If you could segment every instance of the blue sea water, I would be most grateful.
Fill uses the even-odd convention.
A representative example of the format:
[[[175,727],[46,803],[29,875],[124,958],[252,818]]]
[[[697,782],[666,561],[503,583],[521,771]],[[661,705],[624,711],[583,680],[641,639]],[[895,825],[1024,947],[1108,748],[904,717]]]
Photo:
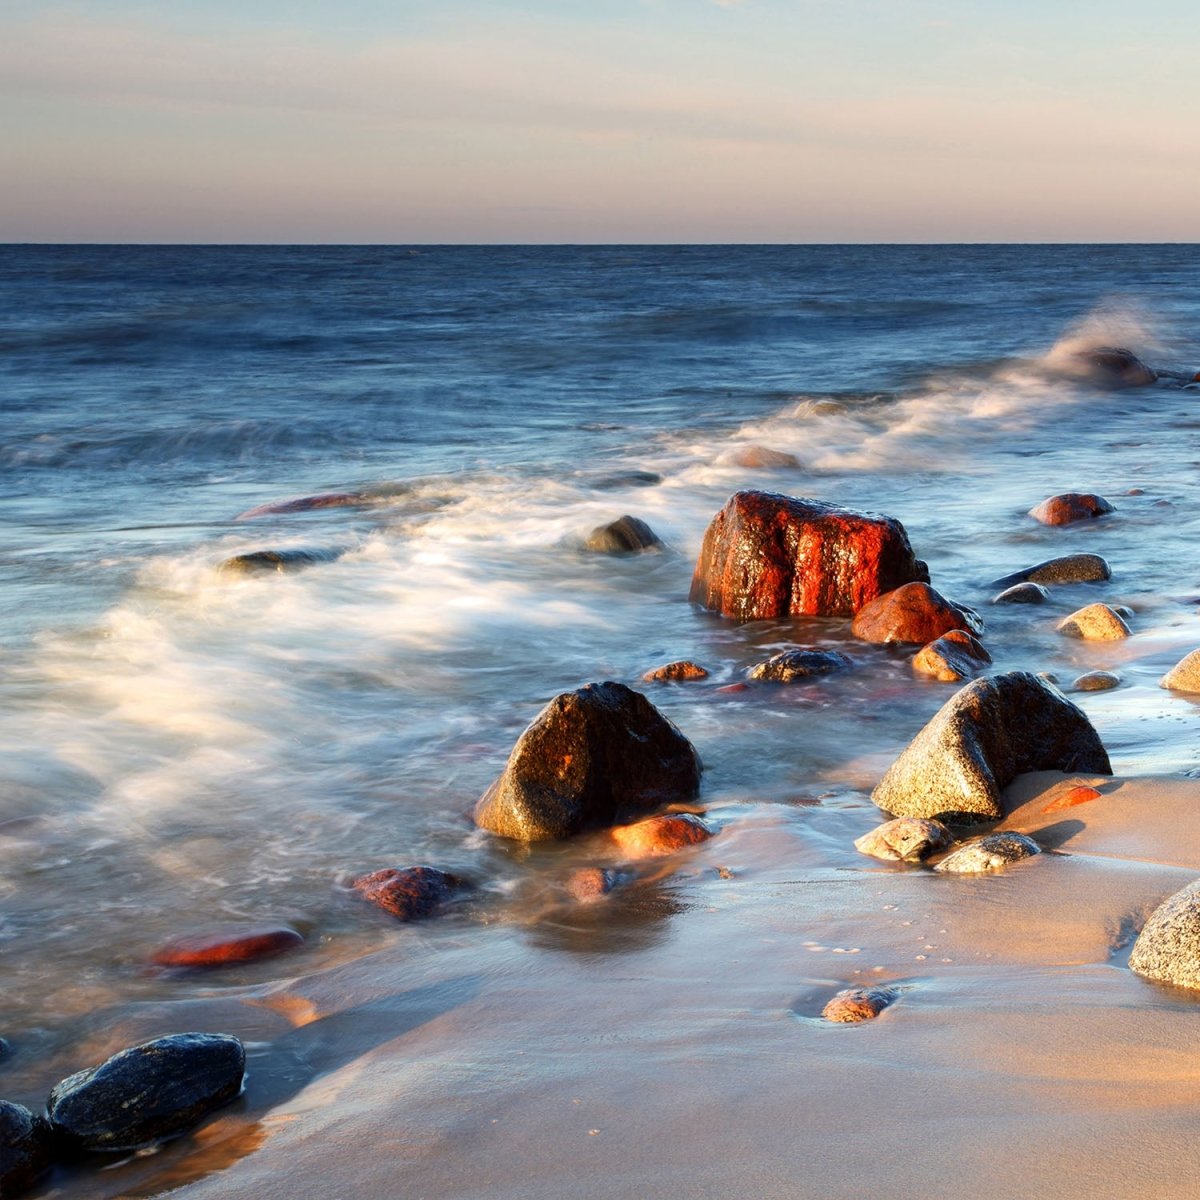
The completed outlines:
[[[1200,641],[1196,390],[1187,386],[1200,363],[1200,249],[1192,246],[284,247],[34,247],[0,246],[0,746],[0,854],[6,903],[0,929],[11,988],[7,1030],[60,1047],[98,1004],[127,1005],[180,985],[135,970],[155,944],[208,918],[291,920],[324,955],[352,955],[377,936],[339,886],[358,872],[403,861],[441,861],[510,896],[532,867],[473,832],[466,815],[523,727],[555,692],[603,677],[636,684],[645,669],[684,656],[710,667],[712,684],[659,689],[654,698],[701,749],[713,811],[741,811],[757,802],[861,807],[880,773],[949,692],[912,676],[906,653],[856,644],[840,621],[731,623],[692,610],[686,595],[703,527],[735,489],[755,486],[886,512],[902,520],[941,591],[984,610],[996,669],[1051,670],[1063,685],[1094,666],[1120,671],[1120,689],[1079,695],[1121,770],[1196,770],[1194,702],[1160,691],[1157,676]],[[1098,551],[1113,563],[1112,584],[1063,589],[1044,610],[989,609],[992,579],[1056,553]],[[834,645],[860,659],[861,670],[815,687],[717,694],[767,653],[798,641]],[[1126,345],[1169,376],[1148,387],[1112,392],[1070,375],[1073,352],[1095,345]],[[1071,609],[1100,598],[1133,608],[1133,639],[1100,647],[1064,640],[1054,626]],[[584,553],[587,531],[626,512],[644,519],[666,540],[665,551],[623,559]],[[1119,511],[1085,527],[1047,530],[1024,516],[1042,498],[1065,489],[1100,491]],[[216,568],[236,552],[319,549],[329,560],[293,574],[233,577]],[[358,506],[240,516],[270,502],[331,491],[361,494]],[[793,456],[796,465],[760,467],[762,448]],[[568,850],[534,859],[557,870]]]

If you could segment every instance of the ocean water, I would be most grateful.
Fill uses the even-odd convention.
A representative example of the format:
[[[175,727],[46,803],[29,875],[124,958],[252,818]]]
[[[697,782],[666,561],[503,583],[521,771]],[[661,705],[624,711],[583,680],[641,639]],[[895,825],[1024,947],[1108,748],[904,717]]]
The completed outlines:
[[[940,591],[983,612],[996,669],[1050,670],[1064,686],[1092,667],[1119,671],[1119,689],[1074,696],[1095,722],[1119,772],[1200,772],[1195,701],[1159,689],[1158,676],[1200,642],[1200,507],[1197,503],[1200,250],[1193,246],[741,247],[8,247],[0,247],[0,746],[0,924],[10,1079],[33,1094],[44,1060],[68,1060],[99,1015],[235,989],[352,960],[400,936],[346,893],[348,879],[381,866],[430,861],[470,876],[480,888],[466,915],[413,936],[512,939],[512,954],[535,978],[562,949],[594,953],[587,935],[541,920],[554,879],[589,852],[573,846],[520,851],[475,832],[468,816],[521,730],[553,694],[600,678],[636,683],[647,668],[685,656],[712,670],[705,684],[643,687],[699,748],[706,765],[703,799],[719,826],[778,809],[802,814],[814,846],[845,831],[838,815],[863,811],[878,776],[952,690],[912,676],[907,652],[856,643],[842,620],[730,623],[688,605],[689,580],[704,527],[733,491],[753,486],[888,513],[902,521]],[[300,955],[199,979],[146,971],[153,948],[174,935],[228,921],[290,922],[309,938]],[[1111,583],[1060,588],[1046,607],[989,607],[994,579],[1056,553],[1103,553],[1114,569]],[[857,659],[856,671],[803,686],[719,693],[767,654],[794,643],[836,646]],[[1073,352],[1097,344],[1126,346],[1169,375],[1151,386],[1112,392],[1070,375]],[[1131,607],[1134,636],[1120,644],[1084,645],[1054,632],[1062,615],[1097,598]],[[1048,530],[1024,515],[1034,503],[1063,490],[1096,490],[1117,505],[1114,517]],[[626,513],[645,519],[666,542],[663,550],[625,558],[585,553],[588,531]],[[266,549],[319,550],[325,560],[295,573],[233,577],[216,569],[231,554]],[[355,506],[242,516],[274,502],[326,492],[359,493]],[[746,467],[758,447],[794,456],[797,466]],[[627,914],[629,945],[640,946],[637,914]]]

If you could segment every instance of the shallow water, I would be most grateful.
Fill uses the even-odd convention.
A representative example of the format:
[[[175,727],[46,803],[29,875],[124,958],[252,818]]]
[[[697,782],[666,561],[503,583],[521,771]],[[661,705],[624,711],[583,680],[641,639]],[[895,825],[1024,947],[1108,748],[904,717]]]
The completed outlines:
[[[685,871],[594,918],[563,911],[560,878],[598,852],[592,842],[522,851],[478,835],[467,816],[523,727],[554,693],[599,678],[635,683],[649,666],[687,656],[713,670],[707,683],[653,688],[652,698],[696,744],[707,766],[702,796],[743,872],[847,872],[846,840],[868,821],[870,787],[950,689],[913,678],[906,653],[857,643],[835,619],[734,624],[691,609],[687,590],[703,527],[734,490],[751,485],[886,512],[901,520],[941,591],[984,612],[995,669],[1052,670],[1065,685],[1087,668],[1119,670],[1119,690],[1073,696],[1095,722],[1119,773],[1197,771],[1195,702],[1157,688],[1158,676],[1199,642],[1194,411],[1200,392],[1181,385],[1200,365],[1200,253],[1194,247],[240,248],[7,248],[0,248],[0,384],[1,611],[0,930],[5,956],[6,1093],[33,1100],[143,1005],[231,1002],[275,980],[342,969],[370,952],[476,957],[492,971],[526,977],[568,1006],[595,987],[596,972],[684,974],[701,913],[717,942],[738,936],[739,906],[708,903],[723,839]],[[432,861],[478,881],[477,895],[447,922],[400,932],[346,894],[347,880],[376,866]],[[147,972],[147,956],[168,937],[232,920],[288,922],[308,936],[307,948],[288,958],[202,976]],[[1046,607],[989,607],[995,577],[1077,549],[1105,555],[1113,581],[1058,589]],[[770,651],[799,642],[835,646],[857,659],[857,671],[796,687],[717,693]],[[1183,378],[1123,392],[1105,392],[1061,373],[1074,346],[1120,344]],[[1091,647],[1054,632],[1065,613],[1099,598],[1134,608],[1132,639]],[[667,549],[630,559],[587,555],[580,544],[592,526],[628,512],[649,522]],[[1095,489],[1117,505],[1116,515],[1083,526],[1043,529],[1023,514],[1046,495]],[[292,574],[232,578],[215,567],[233,553],[271,548],[320,549],[331,559]],[[258,505],[326,491],[363,491],[362,506],[237,518]],[[854,939],[834,904],[793,897],[819,945]],[[801,465],[767,470],[738,466],[738,451],[754,445],[793,454]],[[779,826],[787,840],[742,832]]]

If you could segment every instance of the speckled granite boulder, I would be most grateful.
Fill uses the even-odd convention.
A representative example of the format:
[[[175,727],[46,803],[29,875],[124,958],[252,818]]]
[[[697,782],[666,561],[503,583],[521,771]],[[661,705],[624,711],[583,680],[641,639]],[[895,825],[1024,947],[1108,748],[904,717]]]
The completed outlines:
[[[897,992],[893,989],[882,986],[870,987],[856,987],[843,990],[829,1000],[822,1011],[822,1018],[835,1023],[856,1023],[874,1019],[897,999]]]
[[[476,804],[475,823],[492,833],[525,841],[549,840],[633,820],[672,803],[693,803],[699,792],[701,764],[692,744],[642,695],[617,682],[594,683],[554,698],[518,739],[502,775]]]
[[[1002,818],[1001,792],[1017,775],[1039,769],[1111,775],[1107,753],[1085,714],[1053,687],[1028,672],[1013,672],[976,680],[956,693],[916,736],[873,791],[872,801],[893,816],[939,817],[943,814],[971,814],[984,821]]]
[[[0,1100],[0,1197],[15,1197],[31,1187],[53,1164],[52,1134],[49,1123],[41,1116],[16,1103]]]
[[[1041,604],[1046,602],[1050,596],[1047,589],[1039,584],[1030,582],[1022,582],[1007,588],[992,598],[991,604]]]
[[[846,510],[827,503],[758,491],[737,492],[708,525],[691,584],[690,601],[725,616],[743,620],[809,615],[853,617],[868,601],[909,581],[928,581],[927,566],[914,556],[903,526],[893,518]]]
[[[1029,516],[1046,525],[1059,526],[1096,518],[1114,512],[1114,506],[1099,495],[1088,493],[1063,493],[1048,498],[1029,511]]]
[[[385,868],[357,878],[350,884],[364,899],[400,920],[407,921],[430,916],[451,899],[462,884],[457,877],[434,867],[420,865],[403,868]]]
[[[1136,940],[1129,962],[1130,968],[1138,974],[1150,979],[1187,988],[1200,988],[1200,879],[1169,897],[1154,911]]]
[[[1022,582],[1032,582],[1042,584],[1063,584],[1104,581],[1111,578],[1111,570],[1107,562],[1100,555],[1081,553],[1051,559],[993,581],[991,586],[1007,588]]]
[[[965,630],[955,628],[922,648],[912,659],[913,670],[918,674],[929,676],[941,682],[960,682],[971,678],[993,661],[990,654],[980,642]]]
[[[800,648],[779,652],[767,660],[752,667],[747,674],[752,680],[789,683],[801,679],[848,669],[852,666],[852,660],[842,653],[811,648]]]
[[[595,528],[585,541],[585,549],[592,552],[611,554],[634,554],[660,546],[662,541],[645,522],[635,517],[625,515],[615,521]]]
[[[983,624],[975,610],[951,602],[926,583],[913,582],[888,592],[865,605],[855,616],[851,629],[856,637],[877,644],[900,643],[925,644],[954,629],[963,629],[975,634],[982,633]]]
[[[47,1101],[48,1116],[57,1136],[72,1149],[91,1151],[119,1151],[146,1145],[177,1135],[240,1094],[245,1068],[245,1054],[240,1040],[228,1035],[189,1033],[168,1036],[122,1051],[99,1066],[68,1077],[52,1090]]]
[[[1015,862],[1041,853],[1040,847],[1029,837],[1023,834],[1005,831],[992,833],[964,843],[936,865],[934,871],[959,874],[984,873],[1001,869]]]
[[[1160,679],[1160,687],[1186,693],[1200,694],[1200,649],[1191,652],[1186,656]]]
[[[939,821],[927,818],[900,817],[879,825],[855,841],[855,848],[861,853],[885,861],[918,862],[953,845],[955,839],[950,830]]]
[[[1066,635],[1092,641],[1108,641],[1119,640],[1129,637],[1131,632],[1124,619],[1110,607],[1100,602],[1080,609],[1063,619],[1057,627],[1058,631]]]

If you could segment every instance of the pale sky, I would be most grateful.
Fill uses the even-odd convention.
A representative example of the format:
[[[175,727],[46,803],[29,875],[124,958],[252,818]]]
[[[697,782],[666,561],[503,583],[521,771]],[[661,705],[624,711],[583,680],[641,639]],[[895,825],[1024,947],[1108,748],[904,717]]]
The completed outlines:
[[[367,242],[755,242],[1200,241],[1200,5],[1194,0],[633,0],[287,0],[88,0],[64,7],[40,0],[0,0],[0,241]]]

